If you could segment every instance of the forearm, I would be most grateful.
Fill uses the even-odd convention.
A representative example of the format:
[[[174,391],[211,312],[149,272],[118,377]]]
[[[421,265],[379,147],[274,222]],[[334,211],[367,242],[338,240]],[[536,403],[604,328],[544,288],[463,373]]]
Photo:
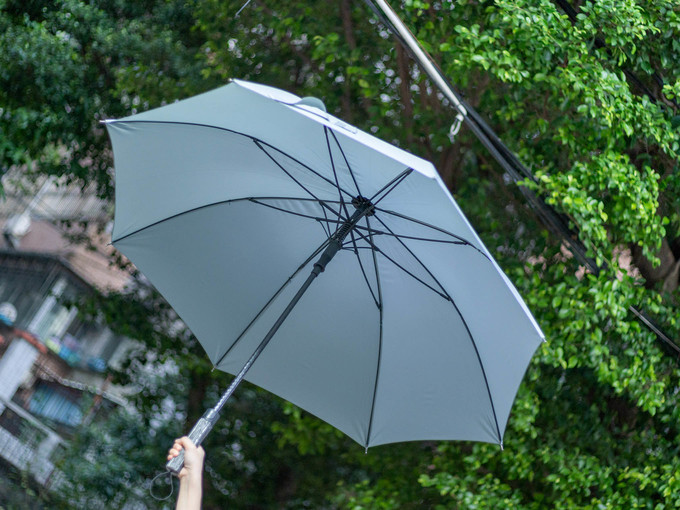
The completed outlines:
[[[179,494],[177,502],[176,510],[200,510],[201,506],[202,492],[202,481],[201,472],[196,473],[190,473],[187,475],[180,478],[179,490]]]

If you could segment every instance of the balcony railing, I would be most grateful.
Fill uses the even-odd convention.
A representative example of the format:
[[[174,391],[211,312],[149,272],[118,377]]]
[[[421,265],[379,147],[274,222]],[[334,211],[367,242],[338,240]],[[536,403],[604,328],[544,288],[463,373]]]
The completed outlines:
[[[47,427],[25,410],[13,402],[5,400],[0,398],[0,404],[5,407],[0,414],[0,457],[21,471],[27,472],[40,484],[48,488],[57,485],[62,476],[60,472],[55,468],[53,461],[64,441],[57,433]]]

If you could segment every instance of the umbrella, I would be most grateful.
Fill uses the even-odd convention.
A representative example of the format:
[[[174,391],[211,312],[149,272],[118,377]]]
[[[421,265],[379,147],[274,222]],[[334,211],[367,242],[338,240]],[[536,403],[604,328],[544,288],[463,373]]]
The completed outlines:
[[[201,418],[189,436],[199,443],[213,424],[226,400],[243,378],[286,399],[334,426],[365,447],[409,440],[474,440],[501,444],[514,397],[530,359],[543,336],[529,310],[455,203],[432,164],[366,133],[327,113],[319,99],[299,97],[272,87],[236,80],[224,87],[150,111],[106,123],[114,151],[116,188],[113,244],[143,272],[195,334],[215,367],[237,376],[221,400]]]

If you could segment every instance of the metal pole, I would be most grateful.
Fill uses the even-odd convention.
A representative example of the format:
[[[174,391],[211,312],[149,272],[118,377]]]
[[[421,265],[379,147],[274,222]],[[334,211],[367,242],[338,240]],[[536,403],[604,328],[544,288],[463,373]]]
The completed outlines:
[[[356,210],[350,218],[343,223],[329,239],[327,247],[314,265],[310,274],[253,353],[225,391],[215,406],[207,411],[197,422],[188,435],[195,445],[200,445],[218,420],[220,411],[242,381],[246,374],[306,291],[317,276],[324,271],[326,266],[341,248],[343,240],[356,225],[362,217],[373,214],[374,206],[367,200],[358,197],[355,206]],[[178,476],[184,465],[184,451],[182,450],[178,456],[167,462],[165,469]]]
[[[467,116],[467,111],[442,75],[441,71],[437,68],[432,59],[422,48],[417,40],[399,17],[385,0],[366,0],[369,5],[375,9],[375,3],[393,27],[397,32],[397,34],[407,46],[418,63],[428,76],[435,84],[463,117]]]

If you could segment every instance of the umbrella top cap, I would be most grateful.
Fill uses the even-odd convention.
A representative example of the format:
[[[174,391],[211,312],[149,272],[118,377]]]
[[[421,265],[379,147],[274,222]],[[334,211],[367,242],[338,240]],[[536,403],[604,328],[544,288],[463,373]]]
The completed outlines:
[[[295,106],[306,106],[316,108],[324,112],[327,112],[325,105],[321,99],[311,96],[305,96],[295,103]]]

